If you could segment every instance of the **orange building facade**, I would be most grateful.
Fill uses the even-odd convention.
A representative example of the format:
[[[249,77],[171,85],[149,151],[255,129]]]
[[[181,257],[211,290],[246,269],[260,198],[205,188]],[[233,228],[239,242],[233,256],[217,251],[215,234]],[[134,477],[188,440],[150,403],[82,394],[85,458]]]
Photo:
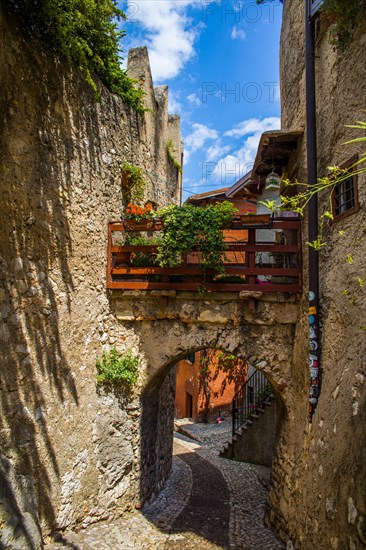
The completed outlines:
[[[204,421],[215,422],[219,416],[227,417],[231,415],[231,408],[234,395],[246,381],[248,372],[247,365],[239,359],[224,354],[217,350],[205,350],[193,353],[178,363],[176,369],[176,383],[175,416],[179,418],[191,418],[196,422]]]

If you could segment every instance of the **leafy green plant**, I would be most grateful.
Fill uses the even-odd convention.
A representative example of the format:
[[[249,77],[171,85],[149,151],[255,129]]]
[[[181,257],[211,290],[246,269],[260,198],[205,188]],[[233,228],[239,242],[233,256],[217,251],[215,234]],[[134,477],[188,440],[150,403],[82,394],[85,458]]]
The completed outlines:
[[[173,205],[158,212],[163,222],[161,233],[161,240],[158,246],[158,259],[160,266],[176,267],[181,263],[183,254],[190,252],[196,246],[201,254],[201,265],[204,270],[214,268],[220,273],[224,273],[223,259],[226,246],[224,240],[222,230],[230,226],[231,221],[237,210],[229,201],[203,207],[197,207],[187,204],[181,206]]]
[[[261,391],[258,391],[255,398],[256,404],[258,406],[260,406],[270,397],[272,393],[272,389],[270,385],[266,384]]]
[[[150,237],[144,236],[139,232],[131,232],[126,234],[125,240],[124,244],[127,246],[154,246],[158,245],[160,241],[160,237]]]
[[[131,253],[131,261],[130,259],[131,266],[138,267],[158,266],[158,263],[156,258],[156,254],[138,251]]]
[[[139,360],[137,356],[133,355],[132,350],[129,349],[121,354],[114,346],[108,353],[103,353],[102,360],[97,360],[96,364],[97,370],[97,382],[100,384],[118,386],[126,390],[130,390],[132,385],[136,383],[138,379],[138,374]]]
[[[345,49],[352,39],[353,30],[365,15],[366,5],[366,0],[347,0],[346,2],[343,0],[324,0],[321,10],[322,12],[331,16],[335,19],[332,24],[330,34],[330,43],[342,51]]]
[[[179,173],[182,173],[182,167],[180,163],[176,160],[175,156],[175,152],[174,145],[172,139],[169,139],[167,143],[167,148],[168,156],[172,163],[177,169]]]
[[[144,178],[142,168],[133,165],[125,162],[120,165],[126,180],[127,203],[132,203],[141,204],[144,198],[145,194],[146,186],[146,182]]]
[[[144,112],[143,97],[145,92],[140,88],[136,87],[136,81],[130,78],[120,65],[121,59],[119,41],[125,35],[125,31],[119,31],[117,21],[126,19],[125,14],[118,8],[116,0],[43,0],[39,2],[32,2],[28,0],[7,0],[9,7],[28,30],[40,42],[64,57],[82,71],[85,80],[93,90],[97,98],[100,99],[94,74],[98,76],[111,92],[120,96],[134,109],[138,112]]]

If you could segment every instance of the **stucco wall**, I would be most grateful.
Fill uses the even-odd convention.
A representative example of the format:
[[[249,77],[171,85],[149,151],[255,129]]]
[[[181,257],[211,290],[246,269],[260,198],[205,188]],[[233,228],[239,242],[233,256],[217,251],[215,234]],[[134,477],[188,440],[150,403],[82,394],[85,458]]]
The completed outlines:
[[[229,450],[224,453],[223,456],[237,460],[266,466],[270,468],[272,465],[276,433],[280,424],[281,416],[277,409],[276,400],[273,399],[270,405],[264,405],[263,410],[258,412],[258,418],[252,419],[253,424],[248,424],[241,434],[231,442]]]
[[[322,368],[321,394],[312,425],[305,423],[302,429],[299,418],[299,435],[296,442],[289,439],[286,446],[278,451],[283,454],[283,464],[274,463],[274,475],[278,484],[285,485],[285,500],[281,499],[278,513],[271,512],[272,524],[279,532],[288,533],[296,548],[312,548],[340,550],[366,547],[366,512],[364,495],[366,474],[365,433],[365,330],[365,306],[364,289],[357,282],[357,277],[365,277],[366,178],[363,174],[358,181],[360,211],[338,223],[325,225],[324,238],[328,245],[320,251],[320,275],[322,334],[321,340]],[[358,145],[342,145],[346,140],[360,136],[344,126],[365,119],[366,76],[365,69],[366,20],[360,20],[354,31],[352,43],[341,53],[329,44],[329,21],[322,15],[317,23],[316,48],[318,171],[320,177],[327,174],[327,166],[342,163],[366,148]],[[300,0],[285,0],[281,44],[281,78],[282,124],[284,129],[305,127],[304,18],[304,2]],[[307,348],[307,299],[304,293],[302,318],[298,328],[297,344],[299,351]],[[306,181],[305,139],[296,155],[298,181]],[[307,287],[307,248],[304,242],[305,292]],[[328,196],[324,194],[320,199],[320,214]],[[307,222],[305,218],[303,236],[307,240]],[[347,254],[353,254],[352,264],[347,262]],[[286,475],[277,475],[281,468],[288,471]],[[308,414],[303,409],[303,419]]]
[[[134,505],[139,493],[139,434],[135,399],[125,402],[121,397],[97,391],[95,362],[109,346],[115,345],[120,349],[135,345],[131,330],[121,325],[117,330],[105,287],[107,222],[119,218],[123,202],[120,164],[124,161],[146,168],[147,198],[164,206],[179,199],[178,172],[168,159],[166,142],[170,134],[167,110],[167,88],[154,94],[146,49],[132,50],[129,62],[130,76],[143,77],[147,103],[151,110],[142,116],[135,113],[118,98],[101,87],[102,101],[98,104],[78,73],[23,34],[14,20],[6,14],[2,5],[0,9],[0,73],[1,85],[0,108],[0,183],[1,187],[0,326],[1,361],[0,366],[0,446],[4,465],[9,459],[16,476],[26,479],[34,498],[34,509],[45,529],[81,523],[87,524],[103,517],[111,517]],[[10,515],[0,507],[3,520]]]

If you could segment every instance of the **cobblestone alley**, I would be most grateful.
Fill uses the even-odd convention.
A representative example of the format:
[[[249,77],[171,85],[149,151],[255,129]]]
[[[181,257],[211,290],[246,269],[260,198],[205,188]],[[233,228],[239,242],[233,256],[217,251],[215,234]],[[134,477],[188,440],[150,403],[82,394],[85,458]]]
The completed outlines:
[[[229,438],[230,423],[216,424],[207,425],[199,424],[184,426],[185,430],[195,437],[196,441],[175,433],[174,446],[173,471],[168,483],[164,489],[153,503],[113,523],[99,523],[77,533],[67,532],[60,540],[46,544],[46,550],[55,550],[68,548],[76,550],[173,549],[221,549],[272,550],[286,548],[263,523],[267,487],[270,472],[268,468],[246,464],[219,458],[217,449]]]

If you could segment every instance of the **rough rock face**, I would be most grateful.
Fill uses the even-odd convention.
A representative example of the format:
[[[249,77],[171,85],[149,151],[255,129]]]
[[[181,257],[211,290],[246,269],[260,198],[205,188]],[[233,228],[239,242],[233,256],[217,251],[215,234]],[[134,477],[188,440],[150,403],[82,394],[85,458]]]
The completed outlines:
[[[324,240],[329,244],[320,251],[321,312],[322,322],[322,369],[321,394],[313,423],[302,432],[300,425],[297,440],[293,436],[280,444],[272,475],[278,488],[270,494],[271,524],[283,537],[286,532],[296,548],[316,548],[338,550],[345,548],[357,549],[366,547],[366,513],[364,493],[366,473],[365,422],[365,330],[365,292],[356,279],[363,276],[366,259],[365,233],[366,225],[366,174],[358,177],[360,211],[334,224],[325,223]],[[317,25],[315,51],[316,59],[318,158],[318,177],[327,175],[327,166],[344,163],[356,153],[360,154],[366,147],[355,144],[344,146],[344,142],[360,135],[344,126],[365,119],[366,80],[364,52],[366,44],[366,21],[361,19],[354,29],[353,40],[342,54],[329,44],[330,21],[322,14]],[[304,23],[304,2],[300,0],[285,1],[281,45],[281,72],[282,124],[284,129],[305,127]],[[306,348],[308,326],[306,316],[308,303],[304,295],[302,319],[297,331],[297,346],[299,350]],[[299,181],[306,181],[305,139],[294,160]],[[320,198],[320,214],[329,197],[325,195]],[[305,242],[307,229],[305,219],[303,235]],[[305,276],[307,252],[304,245]],[[351,263],[346,262],[349,254],[353,256]],[[304,291],[308,287],[305,279]]]
[[[37,514],[38,510],[32,477],[29,475],[17,475],[11,461],[4,456],[0,454],[0,544],[1,548],[10,548],[18,550],[22,549],[37,550],[43,547],[41,531],[39,527]]]
[[[168,156],[167,140],[172,137],[176,151],[180,151],[179,117],[168,118],[167,109],[168,89],[154,91],[146,48],[132,50],[129,62],[129,75],[141,79],[150,111],[140,116],[101,86],[102,101],[98,104],[78,73],[25,36],[1,5],[0,10],[0,74],[1,86],[0,109],[0,179],[1,191],[0,214],[0,348],[0,446],[4,463],[10,466],[1,473],[12,472],[5,486],[24,487],[11,491],[19,495],[30,486],[36,503],[30,517],[27,503],[18,507],[18,515],[11,519],[12,502],[0,502],[0,524],[29,525],[38,517],[45,530],[110,517],[134,505],[139,493],[139,440],[136,395],[123,403],[118,396],[97,392],[95,362],[109,346],[116,345],[122,350],[135,344],[131,330],[117,331],[105,287],[107,223],[120,217],[123,201],[120,164],[125,161],[143,168],[147,185],[145,197],[163,206],[180,200],[180,175]],[[34,527],[32,533],[36,546],[38,530]],[[4,536],[9,541],[10,533],[5,527]]]

